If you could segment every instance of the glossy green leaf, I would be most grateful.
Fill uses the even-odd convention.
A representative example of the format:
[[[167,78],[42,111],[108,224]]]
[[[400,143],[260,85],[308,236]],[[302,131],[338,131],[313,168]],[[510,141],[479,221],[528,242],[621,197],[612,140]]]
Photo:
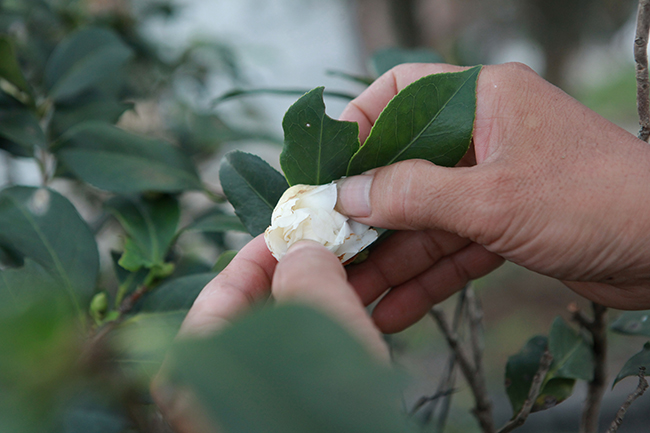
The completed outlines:
[[[123,254],[112,250],[111,252],[111,257],[114,271],[118,281],[118,288],[115,299],[116,308],[121,302],[125,296],[134,291],[142,284],[143,284],[148,275],[149,270],[145,268],[141,268],[134,272],[128,270],[119,265],[119,260]]]
[[[87,122],[74,128],[66,133],[56,153],[70,171],[83,180],[98,188],[122,194],[139,193],[148,191],[169,192],[178,192],[191,189],[201,189],[202,185],[193,162],[181,150],[166,142],[144,138],[100,122]]]
[[[13,42],[8,36],[0,36],[0,78],[3,78],[20,90],[29,93],[30,89],[24,77],[17,59]]]
[[[562,378],[577,379],[589,381],[592,379],[594,366],[592,350],[589,344],[582,335],[572,329],[561,317],[557,317],[554,321],[551,328],[549,336],[549,349],[553,358],[553,362],[547,376],[549,379],[554,378]]]
[[[476,106],[476,85],[481,66],[477,66],[462,72],[429,75],[416,81],[405,88],[389,102],[376,121],[366,141],[352,158],[347,171],[347,175],[355,175],[374,168],[389,165],[395,162],[410,159],[424,159],[443,166],[455,166],[467,151],[472,138]]]
[[[64,290],[69,298],[79,311],[84,311],[94,292],[99,266],[99,259],[96,241],[91,231],[68,200],[54,191],[45,188],[14,187],[0,191],[0,227],[12,227],[0,231],[0,244],[4,244],[37,263],[51,275]]]
[[[30,110],[24,107],[19,107],[8,109],[4,109],[0,107],[0,136],[22,147],[28,154],[32,153],[35,146],[42,148],[46,146],[46,139],[43,131],[35,114]]]
[[[141,306],[140,311],[154,312],[183,311],[189,310],[200,292],[218,273],[211,272],[185,276],[171,280],[167,280],[162,284],[146,295]]]
[[[206,412],[217,420],[224,431],[239,432],[293,433],[355,432],[360,433],[404,432],[411,431],[400,411],[400,395],[396,374],[372,358],[359,343],[337,324],[321,314],[306,307],[294,305],[262,310],[243,318],[216,336],[206,339],[180,342],[173,351],[171,359],[173,378],[192,387]]]
[[[650,310],[642,310],[640,311],[628,311],[621,314],[615,321],[611,323],[610,328],[615,332],[628,335],[636,335],[650,337]]]
[[[49,95],[56,101],[64,100],[75,96],[100,84],[105,80],[110,80],[122,69],[133,53],[129,47],[124,44],[116,34],[109,30],[97,28],[86,28],[71,34],[59,44],[52,54],[47,63],[45,71],[45,80]]]
[[[631,357],[624,365],[618,374],[612,386],[613,387],[624,378],[638,375],[641,367],[645,367],[645,374],[648,375],[650,371],[650,342],[646,342],[641,351]]]
[[[379,77],[397,65],[407,63],[440,63],[445,61],[438,53],[425,48],[408,49],[404,48],[391,47],[376,51],[372,56],[370,62],[370,68],[376,77]]]
[[[283,192],[289,187],[284,177],[267,163],[257,156],[239,151],[227,153],[221,164],[219,176],[223,190],[229,201],[233,205],[235,212],[251,235],[256,236],[264,232],[271,222],[271,214]]]
[[[119,262],[120,266],[130,271],[136,271],[142,267],[151,268],[165,265],[165,258],[175,237],[180,215],[179,202],[173,197],[167,195],[154,199],[116,197],[105,202],[105,207],[121,224],[128,236],[125,246],[125,251]]]
[[[285,138],[284,148],[280,156],[280,162],[289,185],[302,184],[316,185],[324,184],[343,177],[346,173],[350,159],[359,148],[359,131],[357,123],[335,120],[326,115],[323,99],[323,87],[319,87],[307,93],[292,105],[286,113],[282,122]]]

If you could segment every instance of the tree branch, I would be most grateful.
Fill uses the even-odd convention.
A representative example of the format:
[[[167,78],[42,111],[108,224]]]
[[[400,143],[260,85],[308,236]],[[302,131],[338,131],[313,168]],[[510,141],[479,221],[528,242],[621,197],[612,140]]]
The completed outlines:
[[[607,308],[592,301],[593,319],[589,319],[586,315],[575,306],[570,307],[573,319],[584,329],[590,333],[592,338],[592,350],[594,362],[594,372],[592,380],[588,383],[588,391],[583,410],[580,428],[580,433],[593,433],[597,432],[601,402],[606,388],[606,355],[607,350],[606,327],[606,318]]]
[[[548,349],[546,349],[541,358],[539,367],[533,378],[528,395],[522,407],[515,417],[503,426],[497,433],[508,433],[524,424],[528,416],[531,412],[533,406],[541,390],[545,377],[549,370],[553,360],[553,358]]]
[[[618,411],[614,420],[610,426],[608,433],[616,433],[622,422],[625,415],[631,404],[645,392],[649,385],[645,377],[645,367],[640,367],[638,376],[639,378],[639,382],[637,387],[634,392],[631,393]]]
[[[639,0],[636,32],[634,44],[634,55],[636,67],[637,95],[637,107],[639,118],[640,130],[637,137],[647,142],[650,135],[650,84],[648,70],[648,58],[647,54],[648,38],[650,31],[650,0]]]
[[[470,356],[460,344],[457,336],[449,324],[443,311],[439,307],[435,307],[430,310],[430,314],[438,325],[446,339],[449,346],[455,354],[459,367],[471,389],[475,402],[474,414],[479,422],[481,429],[484,433],[491,433],[495,432],[494,422],[492,416],[492,404],[488,394],[484,376],[478,373],[483,371],[472,365]]]

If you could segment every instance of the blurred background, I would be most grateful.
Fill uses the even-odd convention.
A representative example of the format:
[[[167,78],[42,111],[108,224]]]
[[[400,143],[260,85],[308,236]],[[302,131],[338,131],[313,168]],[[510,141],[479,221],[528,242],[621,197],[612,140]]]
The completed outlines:
[[[218,194],[218,162],[227,151],[237,148],[257,154],[277,168],[282,139],[281,123],[284,112],[301,93],[318,86],[353,97],[363,91],[365,78],[377,78],[371,59],[376,52],[390,48],[428,49],[447,62],[463,65],[522,62],[600,114],[635,134],[637,129],[633,48],[636,2],[627,0],[104,0],[3,0],[0,4],[0,28],[30,49],[23,52],[36,64],[46,58],[57,43],[74,30],[91,24],[113,28],[134,52],[126,79],[129,108],[117,114],[117,125],[126,130],[171,141],[191,154],[200,167],[202,179]],[[554,316],[569,317],[567,306],[573,302],[586,309],[589,305],[559,283],[507,263],[493,274],[475,283],[485,311],[485,355],[488,384],[496,405],[497,425],[505,421],[512,414],[503,388],[505,361],[536,333],[547,333]],[[415,377],[405,399],[408,407],[420,396],[432,393],[448,357],[444,341],[428,317],[419,324],[391,338],[397,363]],[[547,412],[532,415],[522,431],[576,431],[583,389],[566,402]],[[40,185],[40,174],[34,160],[0,151],[0,186],[11,184]],[[472,403],[464,383],[459,382],[448,431],[470,431],[475,423],[468,413]],[[611,340],[610,377],[614,376],[628,357],[639,350],[638,341],[619,336]],[[602,418],[608,424],[624,397],[636,385],[630,380],[606,395]],[[650,404],[647,397],[631,408],[625,431],[650,423]],[[81,202],[71,195],[69,183],[53,184],[73,200],[87,220],[97,216],[92,205],[94,191]],[[350,98],[339,96],[326,97],[328,114],[336,119]],[[205,196],[189,193],[183,197],[185,208],[199,212],[207,206]],[[104,236],[104,254],[115,248],[113,237]],[[214,261],[217,253],[206,247],[204,261]],[[241,246],[248,238],[243,235],[230,240]],[[235,89],[243,92],[222,99]],[[196,237],[184,242],[203,242]]]

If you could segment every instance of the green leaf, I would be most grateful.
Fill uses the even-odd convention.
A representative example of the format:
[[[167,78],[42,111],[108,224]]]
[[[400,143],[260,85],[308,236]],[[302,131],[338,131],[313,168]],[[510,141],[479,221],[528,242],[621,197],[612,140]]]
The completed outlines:
[[[46,139],[43,131],[35,114],[30,110],[24,107],[16,107],[18,108],[4,109],[0,108],[0,136],[18,145],[24,149],[26,153],[31,155],[35,146],[43,148],[46,147]]]
[[[282,123],[285,136],[285,142],[283,150],[280,156],[280,162],[289,185],[302,184],[317,185],[331,182],[344,176],[351,158],[359,148],[359,129],[356,123],[335,120],[326,115],[323,99],[323,87],[319,87],[307,93],[292,105],[286,113]]]
[[[235,257],[238,251],[232,250],[227,250],[222,253],[218,258],[215,264],[212,269],[213,271],[218,273],[224,270],[228,265]]]
[[[98,188],[122,194],[140,193],[148,191],[169,192],[178,192],[190,189],[201,189],[202,185],[193,163],[181,150],[166,142],[143,138],[109,125],[98,122],[87,122],[70,130],[62,139],[61,148],[56,151],[57,155],[76,176]]]
[[[189,310],[200,291],[218,274],[213,272],[186,276],[171,280],[165,282],[145,296],[140,311],[153,312],[184,311]]]
[[[25,304],[29,304],[34,299],[58,291],[64,290],[60,283],[55,280],[41,265],[27,258],[22,268],[11,269],[11,268],[0,271],[0,312],[21,309]]]
[[[124,112],[132,108],[133,105],[121,102],[106,95],[101,93],[91,94],[85,94],[72,100],[63,104],[57,104],[50,125],[52,133],[56,138],[63,134],[72,127],[87,121],[99,121],[114,124]]]
[[[219,176],[223,190],[229,201],[233,205],[235,212],[251,235],[256,236],[264,232],[271,222],[271,214],[282,194],[289,187],[284,177],[267,163],[257,156],[239,151],[234,151],[227,154],[221,164]]]
[[[130,317],[117,327],[111,337],[117,353],[114,360],[134,382],[142,387],[143,391],[147,389],[155,375],[159,370],[163,360],[180,328],[182,322],[186,315],[186,311],[174,311],[161,313],[140,313]]]
[[[472,137],[476,106],[476,85],[481,66],[477,66],[462,72],[430,75],[412,83],[391,100],[379,116],[372,129],[368,138],[351,160],[346,175],[356,175],[371,169],[410,159],[424,159],[443,166],[455,166],[468,150]]]
[[[183,231],[213,233],[222,233],[230,231],[247,232],[246,229],[237,216],[224,214],[219,208],[214,208],[214,209],[198,218],[192,223],[183,229]]]
[[[119,260],[123,254],[111,250],[111,258],[113,263],[113,267],[119,284],[115,300],[116,308],[121,303],[125,296],[133,292],[142,284],[143,284],[149,273],[149,271],[145,268],[141,268],[134,272],[129,271],[119,265]]]
[[[27,93],[30,93],[30,89],[24,77],[18,62],[13,42],[8,36],[0,36],[0,78],[3,78],[20,90]]]
[[[647,374],[650,370],[650,342],[646,342],[640,352],[632,356],[625,364],[618,374],[612,386],[612,388],[621,380],[627,377],[638,375],[640,367],[644,367]]]
[[[397,65],[407,63],[441,63],[445,60],[436,52],[424,48],[410,49],[392,47],[379,50],[374,53],[370,61],[370,68],[376,77],[379,77]]]
[[[514,414],[519,412],[528,396],[533,378],[539,368],[540,361],[549,341],[546,336],[536,336],[529,340],[520,352],[508,358],[506,366],[506,389]],[[532,407],[532,412],[548,409],[562,402],[572,394],[575,379],[554,376],[548,373],[544,379],[544,383],[541,390]]]
[[[650,310],[644,310],[640,311],[627,311],[620,315],[609,327],[615,332],[628,335],[636,335],[650,337]]]
[[[99,266],[99,259],[96,241],[91,231],[68,200],[54,191],[45,188],[13,187],[0,191],[0,227],[11,227],[11,230],[0,230],[0,244],[5,245],[37,263],[51,275],[64,290],[79,312],[84,312],[94,292]]]
[[[396,374],[373,359],[355,339],[330,319],[306,307],[294,305],[262,310],[243,318],[216,336],[207,339],[179,342],[172,354],[172,377],[186,385],[190,385],[205,409],[225,431],[238,432],[296,433],[352,432],[363,433],[402,432],[411,431],[400,411],[400,395]]]
[[[593,378],[593,354],[589,344],[582,335],[572,329],[561,317],[557,317],[554,321],[551,328],[549,336],[549,349],[553,357],[553,362],[547,375],[547,379],[558,378],[579,379],[589,381]]]
[[[105,207],[120,223],[128,236],[125,246],[125,251],[118,264],[129,271],[136,271],[142,267],[150,269],[156,266],[162,267],[165,263],[165,258],[174,240],[180,216],[179,202],[173,197],[169,196],[162,196],[155,199],[116,197],[106,202]]]
[[[124,44],[116,34],[109,30],[97,28],[86,28],[71,34],[59,44],[52,54],[47,63],[45,71],[45,81],[49,95],[56,101],[68,99],[101,84],[104,80],[109,80],[122,69],[133,53],[129,47]]]

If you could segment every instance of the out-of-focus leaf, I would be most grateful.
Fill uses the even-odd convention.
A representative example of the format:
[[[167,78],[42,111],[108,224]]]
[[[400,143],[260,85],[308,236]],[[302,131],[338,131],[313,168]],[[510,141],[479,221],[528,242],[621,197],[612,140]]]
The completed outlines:
[[[73,97],[114,76],[124,65],[132,55],[131,49],[123,43],[117,35],[110,30],[97,28],[85,28],[70,35],[57,46],[47,63],[45,74],[45,80],[49,94],[56,102]]]
[[[506,366],[506,391],[513,409],[513,414],[517,414],[521,409],[528,396],[533,378],[539,368],[540,360],[547,346],[548,338],[543,336],[536,336],[529,340],[520,352],[508,358]],[[532,407],[532,412],[548,409],[560,403],[570,396],[576,379],[571,379],[549,376],[547,373],[541,390]]]
[[[247,231],[237,216],[224,214],[221,210],[215,208],[214,210],[200,217],[192,223],[183,229],[184,231],[216,233],[223,233],[228,231],[247,232]]]
[[[119,262],[120,266],[130,271],[136,271],[142,267],[151,268],[165,265],[165,257],[175,236],[180,216],[178,201],[170,196],[163,196],[155,199],[115,197],[105,203],[105,208],[116,217],[128,235],[125,251]]]
[[[155,375],[159,370],[163,360],[175,337],[186,314],[186,311],[172,311],[161,313],[140,313],[128,318],[114,332],[112,340],[117,355],[114,360],[137,382],[146,389]]]
[[[143,284],[149,272],[149,270],[145,268],[141,268],[134,272],[131,272],[119,265],[119,259],[121,258],[122,254],[118,252],[112,251],[111,256],[115,273],[119,284],[116,296],[116,304],[119,305],[126,295],[134,291],[142,284]]]
[[[132,104],[123,103],[100,93],[93,95],[85,94],[70,101],[56,106],[50,125],[53,134],[57,137],[63,134],[69,129],[84,122],[91,121],[99,121],[114,124],[125,111],[132,108]]]
[[[215,264],[212,269],[214,272],[218,273],[224,270],[228,265],[234,258],[238,252],[234,250],[227,250],[222,253],[218,258]]]
[[[539,363],[543,353],[547,346],[547,338],[543,336],[537,336],[530,339],[525,345],[520,352],[509,357],[506,365],[505,382],[506,391],[513,409],[514,414],[518,413],[521,409],[528,395],[533,378],[539,367]]]
[[[628,335],[637,335],[650,337],[650,310],[644,310],[640,311],[628,311],[621,314],[609,327],[615,332]]]
[[[577,379],[589,381],[592,379],[594,366],[593,361],[593,354],[590,346],[583,336],[571,328],[561,317],[557,317],[554,321],[551,328],[549,336],[549,349],[553,358],[553,362],[548,373],[548,378],[560,378]]]
[[[359,148],[359,129],[357,123],[335,120],[326,115],[323,99],[323,87],[319,87],[307,93],[292,105],[286,113],[282,121],[285,137],[285,142],[283,150],[280,156],[280,162],[286,178],[290,185],[301,184],[316,185],[328,183],[344,176],[351,158]]]
[[[398,380],[395,373],[373,359],[355,339],[333,321],[317,312],[303,306],[284,306],[256,312],[242,319],[218,335],[208,339],[180,342],[172,352],[173,378],[193,389],[205,409],[226,431],[239,432],[263,431],[268,433],[339,432],[403,432],[412,431],[400,412]]]
[[[554,320],[548,337],[538,336],[531,338],[519,353],[510,357],[506,366],[506,390],[515,414],[520,411],[528,395],[533,378],[539,367],[540,360],[547,345],[554,360],[543,380],[542,388],[533,406],[532,411],[544,410],[559,404],[572,394],[576,379],[589,380],[593,377],[593,357],[591,349],[584,337],[575,331],[562,319],[558,317]]]
[[[66,133],[57,154],[65,164],[76,176],[98,188],[122,194],[141,193],[146,191],[175,192],[191,189],[201,189],[202,185],[192,161],[179,149],[166,142],[147,139],[134,135],[112,126],[98,122],[87,122],[74,128]]]
[[[27,258],[23,267],[14,269],[7,269],[0,271],[0,314],[5,311],[20,309],[26,304],[32,303],[33,299],[64,289],[58,281],[39,264]]]
[[[618,374],[612,386],[613,387],[624,378],[638,375],[640,367],[644,367],[647,375],[650,370],[650,342],[646,342],[641,351],[631,357],[625,364]]]
[[[258,88],[256,89],[234,89],[226,93],[213,101],[212,105],[214,106],[231,99],[246,96],[262,94],[284,95],[289,96],[293,95],[300,96],[306,93],[306,89],[289,89],[267,88]],[[324,91],[323,96],[341,98],[349,101],[354,99],[356,95],[344,92],[330,91]]]
[[[351,160],[347,171],[347,175],[356,175],[371,169],[407,159],[424,159],[443,166],[455,166],[467,152],[472,137],[476,106],[476,85],[481,66],[477,66],[462,72],[437,74],[422,78],[409,85],[390,101],[379,116],[365,142]]]
[[[35,146],[42,147],[46,147],[46,139],[38,120],[34,113],[25,107],[13,108],[8,110],[0,108],[0,136],[10,141],[19,145],[24,149],[26,153],[31,154]]]
[[[373,54],[370,60],[370,68],[377,78],[394,67],[400,64],[407,63],[441,63],[445,60],[437,53],[428,49],[421,48],[415,49],[409,49],[393,47],[379,50]]]
[[[8,36],[0,36],[0,78],[3,78],[20,90],[27,93],[31,92],[29,86],[24,77],[21,69],[18,63],[13,42]]]
[[[44,188],[20,187],[11,187],[0,192],[0,227],[5,228],[0,231],[0,244],[8,245],[12,249],[37,263],[51,275],[64,291],[79,311],[85,311],[94,291],[99,268],[99,259],[96,241],[91,231],[68,200],[54,191]]]
[[[219,175],[222,187],[229,201],[235,207],[235,212],[251,235],[256,236],[264,232],[271,222],[271,214],[283,192],[288,188],[287,180],[267,163],[257,156],[239,151],[234,151],[227,154],[221,164]]]
[[[146,295],[139,311],[154,312],[183,311],[189,310],[200,291],[218,274],[212,272],[185,276],[175,279],[166,281],[150,293]]]
[[[77,374],[75,370],[81,353],[81,340],[74,316],[66,299],[59,297],[55,294],[50,293],[41,297],[33,298],[19,308],[0,311],[0,393],[0,426],[3,431],[25,433],[50,431],[45,429],[54,419],[59,406],[68,398],[63,391],[73,383]]]

